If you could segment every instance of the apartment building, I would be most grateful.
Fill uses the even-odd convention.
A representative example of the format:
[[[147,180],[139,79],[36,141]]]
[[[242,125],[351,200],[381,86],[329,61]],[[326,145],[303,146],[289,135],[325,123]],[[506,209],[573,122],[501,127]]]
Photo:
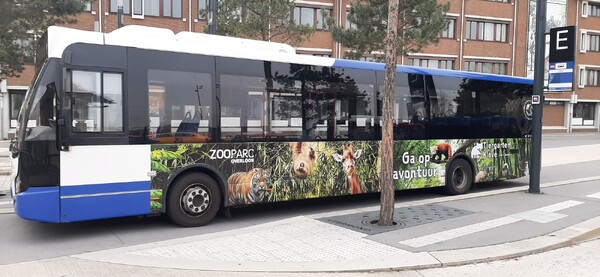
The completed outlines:
[[[599,124],[600,102],[600,1],[586,0],[567,0],[567,26],[577,26],[577,36],[575,57],[574,88],[573,92],[545,93],[544,117],[543,126],[544,132],[600,132]]]
[[[410,53],[398,58],[399,64],[520,76],[526,76],[527,38],[529,12],[529,1],[520,0],[439,0],[450,3],[450,9],[447,14],[449,24],[447,29],[441,33],[439,44],[426,47],[419,53]],[[176,32],[184,31],[203,32],[207,26],[207,9],[209,0],[124,0],[124,25],[141,25],[168,28]],[[294,9],[290,11],[292,19],[301,24],[308,24],[316,27],[316,31],[310,39],[295,47],[298,54],[303,54],[342,58],[347,50],[341,45],[333,41],[331,32],[322,26],[322,9],[332,17],[336,25],[346,28],[354,28],[346,18],[350,11],[350,5],[357,0],[296,0]],[[0,89],[0,109],[0,138],[14,137],[17,114],[25,92],[35,74],[32,66],[28,66],[19,78],[10,78],[1,82]],[[86,6],[85,10],[77,16],[77,23],[70,26],[84,30],[109,32],[117,28],[117,0],[97,0]],[[592,67],[585,67],[584,71],[590,70],[589,76],[596,74]],[[560,96],[553,102],[564,102]],[[548,104],[547,108],[556,109],[555,105]],[[362,59],[369,60],[370,56],[366,55]],[[592,31],[594,22],[588,28]],[[589,15],[586,20],[592,19]]]

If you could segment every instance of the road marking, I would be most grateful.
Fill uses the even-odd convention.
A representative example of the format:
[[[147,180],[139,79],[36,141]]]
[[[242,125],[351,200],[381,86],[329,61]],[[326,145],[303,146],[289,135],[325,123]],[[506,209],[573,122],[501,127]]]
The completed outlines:
[[[586,196],[586,197],[600,199],[600,192],[592,194]]]
[[[428,235],[415,238],[407,240],[401,241],[399,243],[416,248],[460,237],[501,226],[516,222],[521,220],[521,219],[509,217],[503,217],[499,218],[465,226]]]
[[[562,210],[573,207],[584,203],[580,201],[571,200],[567,200],[569,201],[565,201],[555,204],[536,209],[537,210],[546,212],[550,212],[550,213]]]
[[[12,205],[12,201],[0,201],[0,205]]]
[[[542,223],[546,223],[550,222],[566,217],[566,215],[557,213],[548,212],[537,210],[529,210],[531,211],[527,211],[511,215],[509,216],[511,217],[523,220],[534,221],[532,222]]]
[[[555,213],[554,212],[562,210],[583,204],[584,202],[570,200],[543,207],[536,209],[498,218],[456,228],[431,234],[402,241],[398,242],[401,244],[416,248],[441,242],[457,238],[509,224],[524,220],[532,221],[540,223],[546,223],[566,217],[567,215]]]

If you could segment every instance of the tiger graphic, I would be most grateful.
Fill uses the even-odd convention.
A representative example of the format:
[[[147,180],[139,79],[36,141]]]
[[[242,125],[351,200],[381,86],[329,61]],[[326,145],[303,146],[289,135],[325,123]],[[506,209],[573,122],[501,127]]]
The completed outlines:
[[[265,170],[261,168],[255,168],[247,172],[238,172],[231,175],[228,179],[228,201],[230,206],[241,205],[247,205],[264,201],[266,192],[272,190],[272,185],[269,178],[269,173]]]

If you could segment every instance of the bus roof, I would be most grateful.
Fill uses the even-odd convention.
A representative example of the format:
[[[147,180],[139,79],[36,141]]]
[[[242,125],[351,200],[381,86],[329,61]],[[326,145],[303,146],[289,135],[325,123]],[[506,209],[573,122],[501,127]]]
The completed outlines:
[[[83,43],[132,47],[143,49],[157,50],[238,58],[312,65],[319,66],[329,66],[343,68],[366,69],[378,71],[384,71],[385,65],[381,63],[358,61],[296,54],[295,49],[287,44],[213,35],[203,33],[187,32],[180,32],[176,34],[169,29],[134,25],[130,25],[107,33],[95,32],[55,26],[48,27],[48,57],[60,58],[68,46],[75,43]],[[461,71],[436,69],[398,65],[397,72],[474,79],[527,84],[534,84],[532,79],[502,75],[486,74]]]

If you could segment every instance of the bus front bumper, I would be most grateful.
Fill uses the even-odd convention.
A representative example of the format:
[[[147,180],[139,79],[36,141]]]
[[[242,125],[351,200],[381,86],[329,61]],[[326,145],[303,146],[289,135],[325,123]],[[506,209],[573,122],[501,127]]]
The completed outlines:
[[[55,187],[32,187],[23,192],[17,193],[14,198],[14,208],[15,212],[19,217],[30,220],[42,222],[59,223],[60,221],[60,205],[59,186]]]

